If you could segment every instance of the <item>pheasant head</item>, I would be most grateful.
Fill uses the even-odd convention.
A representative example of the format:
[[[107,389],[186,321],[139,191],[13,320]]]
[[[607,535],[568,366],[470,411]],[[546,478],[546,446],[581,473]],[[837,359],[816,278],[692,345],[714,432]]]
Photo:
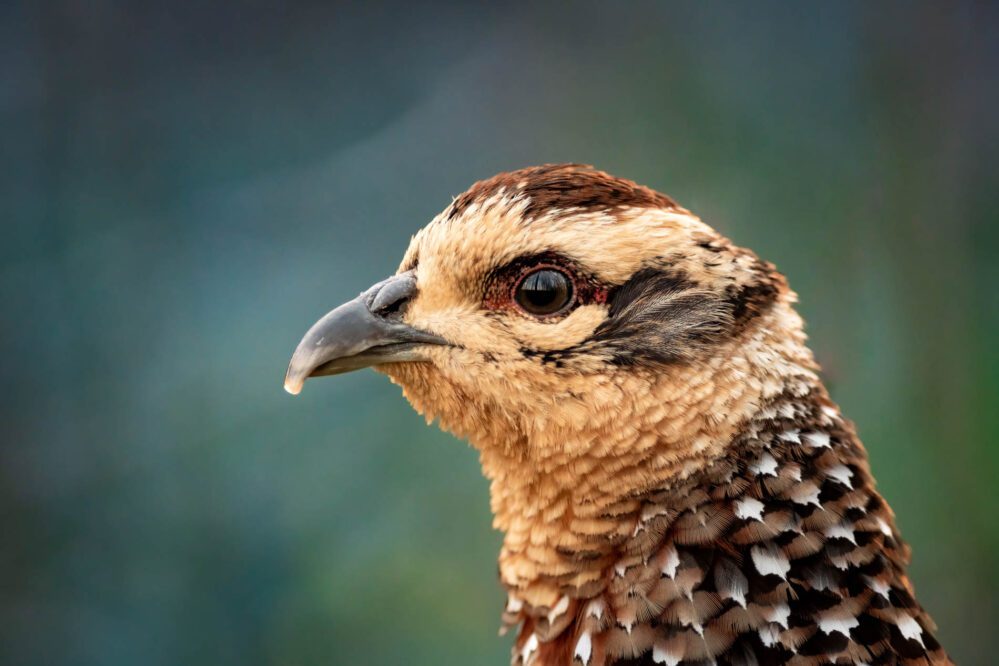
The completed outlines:
[[[945,659],[932,637],[932,621],[914,601],[904,571],[908,555],[894,528],[892,513],[874,489],[863,448],[822,387],[789,287],[773,265],[729,241],[665,195],[583,165],[549,165],[505,173],[471,186],[413,238],[397,273],[321,318],[306,334],[292,358],[284,386],[297,394],[307,378],[371,366],[391,377],[416,409],[477,448],[489,481],[495,526],[504,533],[499,575],[510,596],[504,622],[519,629],[513,660],[532,664],[599,663],[677,663],[719,658],[747,662],[800,657],[810,664],[839,659],[870,661],[896,654]]]

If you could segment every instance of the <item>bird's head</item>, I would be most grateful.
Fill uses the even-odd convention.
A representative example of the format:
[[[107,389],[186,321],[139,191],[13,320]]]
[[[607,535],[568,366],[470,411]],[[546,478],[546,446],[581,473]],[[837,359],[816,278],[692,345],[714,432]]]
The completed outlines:
[[[675,451],[698,446],[732,413],[747,409],[790,365],[807,370],[811,362],[803,343],[800,321],[789,306],[794,297],[774,267],[733,244],[665,196],[635,183],[580,165],[549,165],[505,173],[473,185],[413,238],[397,273],[321,318],[305,336],[292,358],[285,385],[290,393],[299,393],[306,378],[372,366],[389,375],[418,410],[482,449],[491,448],[523,461],[583,455],[607,445],[609,432],[649,427],[673,429]]]

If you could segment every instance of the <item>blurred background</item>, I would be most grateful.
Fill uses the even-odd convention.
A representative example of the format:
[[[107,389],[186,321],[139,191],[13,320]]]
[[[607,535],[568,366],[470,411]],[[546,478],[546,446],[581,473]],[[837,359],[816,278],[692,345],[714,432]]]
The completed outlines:
[[[281,390],[285,366],[300,336],[318,316],[394,270],[412,234],[473,181],[510,168],[552,161],[581,161],[661,189],[789,274],[834,396],[859,426],[877,477],[914,551],[912,575],[921,599],[938,621],[941,639],[960,664],[994,664],[999,610],[999,65],[998,6],[986,2],[696,3],[560,3],[505,6],[299,2],[53,1],[0,3],[0,166],[2,170],[0,482],[0,662],[6,665],[506,664],[510,637],[496,638],[501,603],[486,486],[471,448],[425,425],[384,377],[368,371],[313,383],[295,400]]]

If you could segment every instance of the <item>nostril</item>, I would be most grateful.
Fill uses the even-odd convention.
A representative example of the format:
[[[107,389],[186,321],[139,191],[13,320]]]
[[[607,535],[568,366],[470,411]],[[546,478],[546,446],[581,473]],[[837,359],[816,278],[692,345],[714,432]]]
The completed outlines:
[[[373,311],[377,314],[384,317],[390,316],[394,314],[400,314],[404,311],[405,307],[409,300],[409,296],[406,296],[386,305],[383,306]]]
[[[400,313],[415,292],[416,282],[412,275],[404,274],[388,281],[373,295],[369,304],[369,308],[372,313],[384,316]]]

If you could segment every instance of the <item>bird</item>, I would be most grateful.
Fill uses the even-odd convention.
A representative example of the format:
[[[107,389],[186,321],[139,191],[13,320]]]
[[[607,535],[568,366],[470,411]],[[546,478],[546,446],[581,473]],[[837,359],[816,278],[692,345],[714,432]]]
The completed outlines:
[[[494,527],[503,533],[498,576],[507,595],[501,626],[515,632],[510,663],[528,666],[831,664],[951,664],[907,574],[911,551],[901,538],[891,509],[876,488],[865,447],[823,384],[788,282],[773,264],[736,245],[665,194],[582,164],[549,164],[506,172],[475,183],[415,234],[396,273],[321,318],[307,331],[290,360],[284,388],[297,395],[307,378],[371,367],[389,377],[416,410],[477,449],[489,489]]]

